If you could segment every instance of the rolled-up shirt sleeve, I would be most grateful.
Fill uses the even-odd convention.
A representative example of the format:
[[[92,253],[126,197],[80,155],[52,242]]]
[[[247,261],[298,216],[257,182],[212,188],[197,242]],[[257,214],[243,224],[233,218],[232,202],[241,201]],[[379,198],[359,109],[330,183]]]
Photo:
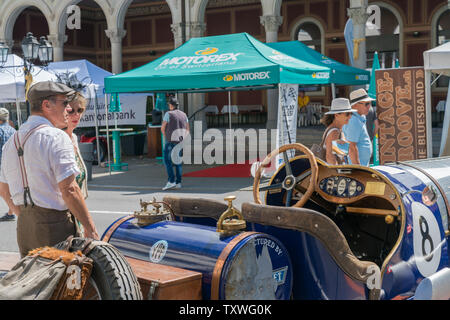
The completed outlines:
[[[50,141],[51,145],[49,149],[50,155],[49,153],[50,165],[55,175],[56,182],[59,183],[65,179],[73,175],[77,176],[80,172],[75,159],[74,147],[69,137],[66,133],[63,132]]]

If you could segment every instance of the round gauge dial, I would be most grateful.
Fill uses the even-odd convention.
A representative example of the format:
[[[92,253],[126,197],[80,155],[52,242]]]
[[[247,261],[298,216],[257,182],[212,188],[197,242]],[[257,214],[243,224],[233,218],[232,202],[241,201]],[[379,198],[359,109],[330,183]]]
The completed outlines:
[[[348,192],[350,197],[354,195],[357,189],[357,184],[355,180],[352,180],[349,185],[349,190]]]
[[[347,184],[345,179],[341,179],[338,184],[337,189],[337,191],[338,195],[342,195],[345,191],[346,187],[346,183]]]

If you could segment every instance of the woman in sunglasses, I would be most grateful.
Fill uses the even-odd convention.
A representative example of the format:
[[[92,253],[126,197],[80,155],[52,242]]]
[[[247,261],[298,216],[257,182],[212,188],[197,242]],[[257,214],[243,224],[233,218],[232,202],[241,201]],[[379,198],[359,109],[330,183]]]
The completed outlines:
[[[353,113],[357,110],[352,109],[349,100],[345,98],[337,98],[332,100],[331,108],[329,112],[326,112],[321,121],[327,128],[323,136],[323,147],[325,150],[325,155],[326,159],[323,159],[328,163],[334,165],[345,163],[345,159],[346,153],[339,149],[338,145],[333,145],[333,142],[340,144],[346,143],[345,138],[342,132],[342,127],[348,123]]]
[[[83,114],[86,108],[87,101],[81,93],[77,92],[73,100],[69,102],[70,108],[71,106],[71,111],[68,111],[68,122],[67,127],[63,129],[69,136],[72,140],[75,152],[75,159],[81,173],[76,177],[76,181],[80,188],[82,192],[85,199],[87,198],[87,169],[80,153],[78,145],[78,141],[77,137],[73,132],[78,125]]]
[[[77,136],[73,132],[78,125],[83,114],[86,108],[87,101],[81,93],[76,92],[74,98],[68,103],[71,108],[71,110],[67,112],[68,114],[68,120],[67,127],[63,128],[63,129],[69,136],[71,138],[75,153],[75,159],[80,172],[80,174],[75,178],[77,183],[81,190],[84,199],[86,199],[88,195],[87,188],[87,169],[80,152],[79,149]],[[84,234],[84,229],[80,222],[73,216],[77,226],[79,234]]]

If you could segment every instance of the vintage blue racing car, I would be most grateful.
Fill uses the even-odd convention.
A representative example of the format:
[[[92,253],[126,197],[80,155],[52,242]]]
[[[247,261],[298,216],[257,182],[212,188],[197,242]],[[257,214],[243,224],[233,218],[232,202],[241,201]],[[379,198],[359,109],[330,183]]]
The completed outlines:
[[[142,210],[115,222],[106,230],[103,239],[113,245],[126,257],[141,262],[141,267],[169,273],[174,268],[201,274],[201,286],[182,298],[221,299],[450,299],[449,231],[450,158],[439,158],[395,163],[372,167],[353,165],[331,166],[313,156],[310,150],[300,144],[291,144],[274,151],[262,162],[255,175],[253,189],[254,203],[244,203],[239,211],[232,206],[232,198],[228,198],[228,205],[215,200],[186,198],[167,196],[161,201],[142,203]],[[268,181],[262,181],[263,171],[277,154],[283,154],[285,162]],[[137,275],[142,286],[147,286],[143,298],[155,298],[155,284],[142,273]],[[288,160],[287,151],[291,149],[302,154]],[[184,290],[180,288],[174,296],[165,298],[175,298]]]

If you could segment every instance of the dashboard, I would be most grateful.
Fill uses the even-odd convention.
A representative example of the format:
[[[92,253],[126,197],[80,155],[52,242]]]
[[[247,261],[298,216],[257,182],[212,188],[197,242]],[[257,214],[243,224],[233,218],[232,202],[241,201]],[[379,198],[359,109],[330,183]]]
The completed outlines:
[[[345,176],[331,176],[320,180],[319,185],[320,190],[330,196],[341,198],[347,198],[356,197],[362,194],[365,190],[364,185],[360,182],[352,178]]]

